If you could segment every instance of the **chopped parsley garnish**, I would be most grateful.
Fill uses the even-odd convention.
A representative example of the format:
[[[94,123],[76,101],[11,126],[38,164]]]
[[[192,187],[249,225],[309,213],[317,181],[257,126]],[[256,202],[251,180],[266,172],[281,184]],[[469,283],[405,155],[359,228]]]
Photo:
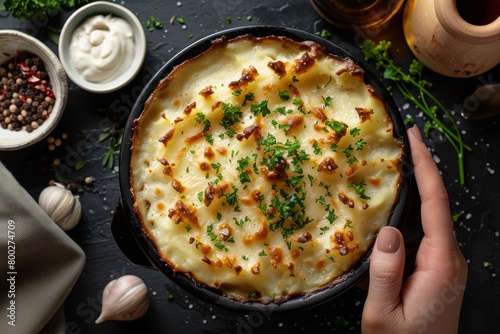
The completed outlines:
[[[313,182],[315,179],[312,175],[308,174],[308,178],[310,183],[311,188],[313,186]]]
[[[246,261],[249,259],[246,255],[242,255],[241,258]]]
[[[327,210],[327,214],[326,218],[329,222],[331,225],[338,217],[335,213],[335,211],[332,207],[331,209],[329,204],[328,204],[325,209],[326,212]]]
[[[255,174],[259,174],[259,170],[257,166],[257,162],[258,154],[254,153],[253,155],[252,153],[252,156],[254,160],[254,162],[252,166],[253,171]]]
[[[216,180],[215,178],[214,184],[218,184],[223,178],[222,173],[221,175],[220,173],[216,175]]]
[[[246,103],[249,101],[254,101],[254,94],[252,92],[248,92],[250,93],[245,94],[243,104],[242,102],[242,106],[246,106]]]
[[[237,161],[238,165],[238,168],[237,166],[236,170],[241,172],[239,175],[240,181],[242,184],[246,183],[250,183],[251,181],[250,177],[246,171],[246,170],[249,165],[251,160],[249,156],[242,158]]]
[[[368,142],[365,142],[362,138],[360,139],[355,142],[355,146],[356,150],[362,150],[364,149],[364,145],[368,144],[366,143]]]
[[[229,138],[232,138],[233,136],[237,134],[237,133],[234,129],[230,128],[228,128],[225,133]],[[224,134],[220,134],[222,135],[221,139],[223,139]]]
[[[264,117],[271,113],[267,105],[268,101],[266,100],[264,100],[262,101],[251,105],[251,110],[254,115],[257,116],[260,114]]]
[[[266,252],[263,250],[257,254],[260,256],[267,256]]]
[[[232,94],[235,96],[240,96],[241,94],[241,90],[235,90],[237,91],[233,91]]]
[[[287,111],[285,107],[278,107],[274,109],[273,112],[286,116],[284,115],[287,115],[287,113],[290,113],[294,111],[290,110]]]
[[[300,173],[302,169],[299,166],[310,159],[308,154],[304,150],[300,150],[301,142],[296,138],[292,141],[288,139],[283,143],[279,143],[273,135],[268,134],[266,138],[259,141],[258,145],[264,147],[263,152],[265,155],[261,163],[266,166],[268,170],[272,170],[276,164],[280,162],[287,157],[292,157],[292,164],[297,168],[294,168],[294,172]]]
[[[248,173],[247,172],[243,172],[239,174],[240,183],[242,184],[246,183],[250,183],[251,181],[251,179]]]
[[[207,226],[206,234],[210,237],[210,238],[213,243],[214,241],[214,246],[221,250],[228,251],[228,249],[224,243],[222,241],[218,240],[217,241],[217,236],[213,231],[213,224],[211,224]]]
[[[314,154],[317,155],[321,154],[322,152],[322,150],[320,146],[319,147],[319,142],[315,140],[313,143]]]
[[[215,241],[217,238],[217,237],[213,231],[213,224],[211,224],[207,226],[207,234],[211,239],[211,241]]]
[[[347,158],[349,158],[354,150],[355,149],[351,146],[353,145],[349,145],[349,146],[341,150],[341,152],[345,154]]]
[[[288,91],[286,90],[282,90],[284,91],[279,91],[278,94],[281,100],[284,101],[288,101],[290,99],[290,95]]]
[[[293,84],[294,83],[299,82],[299,78],[298,80],[296,76],[293,76],[292,79]]]
[[[211,124],[210,120],[206,119],[206,117],[204,113],[200,112],[199,111],[196,115],[195,122],[200,123],[204,122],[204,127],[203,131],[205,132],[209,130],[211,126]]]
[[[365,189],[366,183],[365,179],[363,179],[358,183],[354,182],[347,186],[350,188],[354,189],[357,195],[362,199],[366,200],[370,200],[370,197],[366,195],[365,194]]]
[[[297,175],[299,176],[295,176],[289,177],[286,181],[287,185],[293,188],[297,187],[300,184],[304,177],[303,175]]]
[[[203,191],[200,191],[197,195],[199,201],[202,202],[203,202],[204,196],[204,195]]]
[[[305,200],[308,192],[300,192],[300,194],[295,193],[289,194],[280,188],[279,195],[275,194],[271,201],[270,206],[274,208],[276,212],[276,215],[271,215],[267,218],[271,221],[269,225],[270,230],[274,231],[278,229],[282,230],[281,234],[284,240],[295,231],[303,228],[313,220],[306,216],[305,207]]]
[[[353,156],[348,158],[347,157],[346,161],[351,167],[354,164],[359,162],[359,160],[355,157]]]
[[[238,165],[238,167],[236,168],[238,171],[242,171],[246,169],[248,166],[250,162],[250,157],[247,156],[247,157],[242,158],[237,161]]]
[[[247,215],[244,219],[240,219],[238,220],[237,218],[233,217],[233,221],[234,220],[236,225],[242,227],[243,227],[244,223],[250,220]]]
[[[344,227],[353,228],[352,223],[352,221],[351,220],[347,220],[347,221],[344,225]]]
[[[214,170],[215,168],[216,173],[218,174],[221,167],[221,164],[219,163],[212,163],[211,166]]]
[[[341,134],[347,129],[347,125],[341,122],[339,122],[334,120],[330,120],[325,122],[326,127],[328,127],[334,130],[336,133]],[[328,131],[327,129],[324,130]]]
[[[189,225],[185,225],[185,228],[188,233],[191,229],[191,226],[188,224]]]
[[[324,103],[324,107],[327,107],[331,105],[332,101],[332,97],[328,96],[329,97],[324,98],[326,97],[323,97]]]
[[[230,250],[226,247],[226,246],[222,241],[216,240],[218,241],[214,242],[215,247],[219,248],[218,249],[226,251],[226,252]]]
[[[325,202],[325,197],[322,195],[316,199],[315,202],[320,204],[324,204]]]
[[[226,198],[226,202],[231,206],[235,206],[238,202],[237,191],[238,193],[238,188],[233,184],[231,184],[232,192],[223,192],[220,196],[219,194],[219,198],[224,197]]]
[[[300,98],[294,98],[292,102],[294,105],[301,105],[302,103],[302,99]]]
[[[196,115],[195,121],[198,123],[200,123],[204,121],[205,119],[205,114],[201,112],[198,112]]]
[[[205,140],[211,145],[215,144],[214,143],[213,135],[211,134],[206,134],[205,136]]]
[[[355,127],[350,130],[350,135],[354,137],[358,136],[359,135],[361,130],[359,128]]]
[[[320,235],[322,235],[326,233],[330,228],[329,226],[323,226],[325,227],[320,227],[321,232]]]
[[[326,191],[326,196],[331,197],[332,195],[332,194],[329,190],[329,189],[331,186],[332,185],[327,185],[322,182],[320,182],[319,186],[323,187]]]
[[[291,125],[285,124],[281,124],[276,121],[277,120],[272,120],[271,123],[274,127],[275,128],[277,127],[285,133],[285,135],[287,135],[291,127]]]
[[[228,103],[222,103],[223,115],[220,124],[221,125],[226,129],[230,129],[231,126],[240,121],[243,115],[243,114],[241,110],[238,106]]]

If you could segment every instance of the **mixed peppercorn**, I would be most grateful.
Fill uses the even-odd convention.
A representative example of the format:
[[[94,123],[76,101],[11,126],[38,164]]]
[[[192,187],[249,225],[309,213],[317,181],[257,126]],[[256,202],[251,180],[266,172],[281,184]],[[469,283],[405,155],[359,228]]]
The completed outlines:
[[[51,113],[55,103],[56,97],[52,91],[48,73],[46,71],[43,62],[39,57],[28,52],[19,52],[16,56],[3,63],[0,67],[0,124],[2,128],[14,131],[23,131],[31,132],[41,126]]]

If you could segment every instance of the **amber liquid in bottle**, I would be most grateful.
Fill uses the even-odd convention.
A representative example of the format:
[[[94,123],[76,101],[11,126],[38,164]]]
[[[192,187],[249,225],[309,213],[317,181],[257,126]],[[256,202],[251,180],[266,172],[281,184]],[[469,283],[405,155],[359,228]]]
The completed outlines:
[[[382,25],[388,21],[401,7],[405,0],[310,0],[314,7],[321,16],[332,24],[344,28],[352,28],[357,27],[364,28]]]

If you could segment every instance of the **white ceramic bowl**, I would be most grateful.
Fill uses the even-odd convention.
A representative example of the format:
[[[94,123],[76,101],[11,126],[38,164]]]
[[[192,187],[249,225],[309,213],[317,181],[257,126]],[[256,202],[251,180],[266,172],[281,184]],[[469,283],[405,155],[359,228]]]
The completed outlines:
[[[138,73],[144,61],[146,50],[146,38],[144,30],[136,15],[123,6],[111,2],[97,1],[84,6],[75,11],[68,19],[65,23],[62,29],[59,40],[59,57],[68,77],[78,86],[90,92],[97,93],[107,93],[118,90],[130,82]],[[104,82],[93,82],[85,79],[77,70],[71,60],[71,44],[73,35],[76,29],[86,20],[97,15],[110,15],[113,17],[118,17],[124,19],[131,27],[134,38],[134,43],[135,47],[133,60],[131,65],[128,69],[112,80]]]
[[[40,141],[48,135],[56,126],[60,120],[66,105],[68,90],[66,75],[62,66],[58,58],[47,46],[37,39],[19,31],[13,30],[0,30],[0,64],[16,56],[18,51],[25,51],[33,54],[39,57],[43,62],[46,70],[49,75],[50,81],[56,100],[49,117],[36,129],[31,132],[23,131],[25,130],[16,131],[0,128],[0,151],[17,150],[28,146]]]

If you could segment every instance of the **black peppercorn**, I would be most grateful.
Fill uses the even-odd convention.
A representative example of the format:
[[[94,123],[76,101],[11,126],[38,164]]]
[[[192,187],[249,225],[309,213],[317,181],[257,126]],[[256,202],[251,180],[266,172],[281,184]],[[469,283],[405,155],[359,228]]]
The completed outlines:
[[[19,52],[15,57],[8,60],[4,63],[0,65],[0,124],[2,128],[17,131],[23,130],[30,132],[34,130],[46,120],[52,111],[55,101],[51,88],[50,79],[45,69],[43,62],[39,57],[28,52]],[[33,78],[43,81],[43,86],[31,84]]]

